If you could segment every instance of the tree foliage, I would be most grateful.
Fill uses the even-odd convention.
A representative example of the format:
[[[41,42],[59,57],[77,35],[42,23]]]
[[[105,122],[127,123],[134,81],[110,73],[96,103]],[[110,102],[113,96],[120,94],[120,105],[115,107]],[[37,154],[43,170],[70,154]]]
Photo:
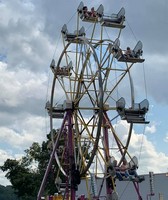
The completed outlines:
[[[47,142],[43,141],[41,145],[38,143],[34,142],[31,146],[30,148],[25,150],[25,156],[23,156],[20,160],[12,159],[8,159],[4,162],[3,166],[0,166],[1,171],[7,172],[6,175],[7,179],[10,181],[15,192],[20,199],[28,200],[32,200],[36,199],[45,171],[50,157],[50,153],[51,153],[47,146],[50,142],[50,138],[48,134],[47,136]],[[54,183],[54,179],[56,171],[56,168],[52,168],[52,170],[49,175],[47,181],[45,189],[45,193],[48,194],[52,194],[57,191],[56,190]],[[52,166],[57,166],[53,163],[54,165]]]

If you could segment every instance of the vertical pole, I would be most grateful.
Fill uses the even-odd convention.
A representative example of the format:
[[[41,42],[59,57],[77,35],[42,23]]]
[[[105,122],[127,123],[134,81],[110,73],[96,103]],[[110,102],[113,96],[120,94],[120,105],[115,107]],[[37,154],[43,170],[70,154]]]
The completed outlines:
[[[150,195],[153,196],[155,195],[154,190],[154,173],[153,172],[149,172],[149,176],[150,188]]]
[[[108,124],[103,114],[103,129],[104,143],[105,154],[105,158],[106,162],[108,162],[110,158],[109,155],[109,146],[108,131],[107,124]],[[112,189],[110,188],[108,182],[107,184],[107,179],[106,182],[106,192],[108,197],[112,192]]]
[[[138,196],[138,200],[142,200],[142,198],[139,191],[139,184],[137,182],[133,182],[135,188]]]
[[[74,151],[74,141],[72,127],[73,127],[72,118],[72,110],[69,110],[67,111],[68,115],[68,139],[69,155],[69,162],[70,170],[69,168],[70,172],[69,170],[70,179],[70,183],[71,189],[70,187],[71,192],[70,197],[71,195],[71,200],[75,200],[75,196],[76,194],[74,186],[75,187],[73,180],[75,178],[73,177],[72,172],[73,171],[75,166]]]
[[[65,123],[67,118],[67,113],[66,116],[64,118],[60,131],[54,145],[52,153],[51,153],[49,162],[47,166],[47,168],[44,175],[40,188],[38,193],[37,200],[40,200],[43,192],[44,190],[44,189],[48,175],[52,165],[52,162],[54,158],[55,153],[58,143],[60,136],[63,130],[64,126]]]

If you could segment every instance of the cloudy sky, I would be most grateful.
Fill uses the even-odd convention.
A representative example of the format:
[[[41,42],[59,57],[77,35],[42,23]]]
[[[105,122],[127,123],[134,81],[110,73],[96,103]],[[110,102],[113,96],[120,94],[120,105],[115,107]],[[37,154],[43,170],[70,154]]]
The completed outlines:
[[[54,54],[59,54],[59,50],[57,46],[60,36],[60,30],[63,24],[68,23],[73,24],[76,19],[76,10],[81,0],[0,0],[0,99],[0,166],[8,158],[20,158],[24,151],[34,142],[42,142],[49,130],[49,122],[47,114],[45,110],[45,104],[49,96],[49,89],[52,76],[49,66]],[[142,95],[146,94],[147,97],[150,102],[150,109],[148,115],[149,125],[133,131],[130,151],[139,152],[137,155],[140,159],[140,173],[147,173],[152,170],[155,173],[168,172],[168,119],[167,115],[168,111],[168,91],[167,87],[168,69],[168,44],[167,40],[168,30],[168,0],[146,0],[137,1],[133,0],[100,0],[90,1],[82,1],[90,7],[94,6],[96,8],[102,3],[105,8],[105,12],[109,14],[115,13],[123,6],[126,11],[126,28],[123,30],[122,39],[125,44],[129,42],[130,46],[134,46],[137,40],[143,41],[143,47],[145,62],[142,67],[144,73],[142,77],[135,73],[134,80],[144,79],[146,84],[137,86]],[[0,184],[9,184],[1,171],[0,173]]]

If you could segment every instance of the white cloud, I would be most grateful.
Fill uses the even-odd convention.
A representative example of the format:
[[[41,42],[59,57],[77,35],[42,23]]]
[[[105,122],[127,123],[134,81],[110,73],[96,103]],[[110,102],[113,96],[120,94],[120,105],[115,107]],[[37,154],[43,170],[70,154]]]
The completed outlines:
[[[165,153],[157,151],[153,143],[148,140],[146,135],[142,134],[137,134],[133,131],[131,139],[130,147],[128,148],[132,151],[130,152],[132,155],[136,155],[139,159],[139,173],[143,174],[147,174],[149,171],[153,171],[155,173],[162,173],[166,171],[167,170],[168,156],[165,155]],[[157,163],[162,163],[161,165]]]
[[[4,161],[9,158],[9,159],[13,159],[13,156],[11,155],[11,151],[7,151],[0,149],[0,154],[1,160],[0,161],[0,165],[3,165]]]
[[[167,133],[165,138],[164,139],[165,142],[168,143],[168,133]]]
[[[41,117],[35,117],[30,115],[29,117],[26,117],[22,119],[18,119],[14,121],[12,127],[8,128],[9,127],[0,127],[0,133],[1,131],[0,138],[1,142],[11,147],[11,149],[15,148],[23,150],[28,148],[29,147],[30,147],[33,142],[41,142],[44,140],[46,140],[45,124],[45,119]]]
[[[157,125],[154,124],[150,125],[145,128],[145,132],[147,133],[151,133],[152,134],[156,132],[156,126]]]
[[[11,107],[16,107],[20,105],[28,106],[30,106],[25,104],[27,100],[27,99],[32,98],[32,101],[39,100],[43,100],[45,97],[45,92],[47,92],[47,87],[46,85],[47,77],[46,75],[42,73],[40,74],[34,73],[30,71],[25,69],[19,70],[9,70],[7,64],[0,62],[0,74],[1,78],[0,83],[1,96],[0,97],[0,105]]]
[[[46,66],[48,65],[49,61],[54,50],[54,45],[50,41],[47,35],[43,30],[44,28],[44,21],[42,15],[38,16],[29,8],[32,6],[25,6],[25,2],[17,1],[16,4],[9,2],[5,2],[3,6],[0,7],[0,11],[2,11],[1,16],[2,20],[0,20],[0,24],[1,36],[0,40],[1,44],[0,51],[2,47],[7,54],[8,67],[13,69],[14,68],[25,68],[30,69],[33,71],[44,71]]]
[[[11,185],[10,181],[5,177],[5,174],[7,173],[0,171],[0,184],[5,186],[10,185]]]

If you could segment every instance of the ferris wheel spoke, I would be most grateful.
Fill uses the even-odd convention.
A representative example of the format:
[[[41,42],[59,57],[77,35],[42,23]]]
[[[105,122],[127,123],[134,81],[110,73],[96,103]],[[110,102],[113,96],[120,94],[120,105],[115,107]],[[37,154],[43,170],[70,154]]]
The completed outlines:
[[[99,91],[98,88],[95,88],[99,86],[97,85],[95,85],[95,81],[97,77],[93,76],[95,77],[91,77],[91,79],[86,82],[87,81],[82,82],[78,88],[78,92],[79,96],[78,94],[79,97],[77,97],[75,102],[77,105],[79,101],[85,96],[86,96],[86,93],[89,97],[89,98],[93,105],[95,105],[96,100],[93,102],[94,97],[95,99],[95,95],[97,100],[98,95],[96,94],[100,92]],[[95,94],[92,98],[93,91]]]
[[[110,95],[111,97],[112,94],[117,88],[121,82],[127,74],[129,72],[125,71],[124,73],[120,74],[120,78],[119,76],[117,81],[116,79],[116,82],[113,86],[111,90],[105,99],[104,102],[108,102],[107,101]],[[107,90],[106,88],[105,91]]]
[[[95,129],[98,118],[99,117],[94,115],[89,118],[91,119],[86,118],[88,119],[84,119],[84,118],[81,112],[79,110],[79,114],[77,116],[78,124],[80,123],[82,126],[82,128],[79,133],[81,136],[83,132],[84,134],[85,129],[87,132],[87,134],[90,138],[93,137],[94,129]]]
[[[107,115],[106,113],[104,116],[108,124],[108,126],[109,126],[114,139],[117,146],[116,146],[118,151],[119,151],[121,156],[120,156],[121,158],[119,162],[119,165],[127,153],[129,156],[128,151],[128,146],[131,138],[131,134],[132,126],[131,124],[130,130],[126,139],[126,142],[123,141],[123,143],[116,132],[115,128],[113,126],[110,121],[110,120]]]

